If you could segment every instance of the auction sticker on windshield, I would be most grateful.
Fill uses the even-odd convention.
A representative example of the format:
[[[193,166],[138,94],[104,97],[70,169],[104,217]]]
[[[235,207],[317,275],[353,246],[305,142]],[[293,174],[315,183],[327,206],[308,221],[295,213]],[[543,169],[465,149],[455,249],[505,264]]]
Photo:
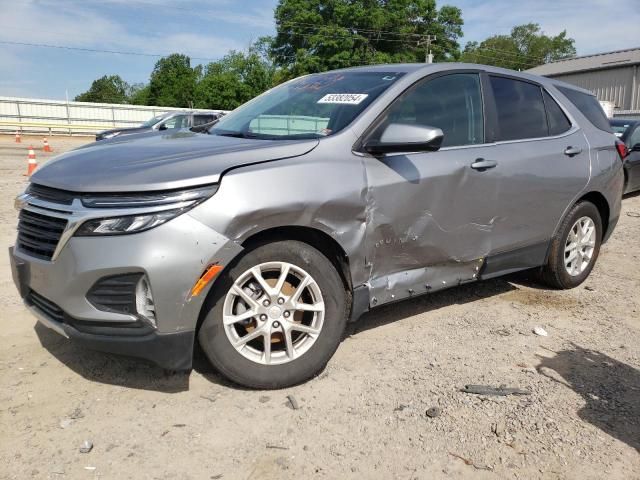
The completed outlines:
[[[368,94],[328,94],[323,97],[316,103],[321,104],[342,104],[357,105],[359,104],[368,97]]]

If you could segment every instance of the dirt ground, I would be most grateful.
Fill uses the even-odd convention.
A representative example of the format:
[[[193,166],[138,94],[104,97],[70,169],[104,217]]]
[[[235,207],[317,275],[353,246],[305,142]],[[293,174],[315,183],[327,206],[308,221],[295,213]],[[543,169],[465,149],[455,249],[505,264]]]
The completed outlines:
[[[464,286],[379,309],[354,325],[324,372],[312,381],[291,389],[267,392],[243,390],[225,381],[199,356],[192,374],[166,376],[162,370],[141,361],[84,350],[43,327],[22,306],[11,279],[6,249],[14,242],[16,218],[12,199],[25,188],[26,149],[32,141],[41,163],[53,155],[41,153],[41,136],[16,145],[12,137],[0,136],[0,340],[0,479],[282,479],[291,478],[424,479],[443,478],[640,479],[640,196],[625,197],[619,227],[602,250],[595,270],[584,285],[571,291],[548,291],[521,275]],[[530,391],[530,395],[501,397],[473,395],[459,391],[467,384],[505,385]],[[90,140],[55,137],[50,140],[55,154]],[[94,444],[89,454],[78,451],[86,439]],[[548,330],[547,338],[531,333],[536,325]],[[290,409],[289,394],[296,398],[300,409]],[[425,413],[434,406],[440,410],[432,418]]]

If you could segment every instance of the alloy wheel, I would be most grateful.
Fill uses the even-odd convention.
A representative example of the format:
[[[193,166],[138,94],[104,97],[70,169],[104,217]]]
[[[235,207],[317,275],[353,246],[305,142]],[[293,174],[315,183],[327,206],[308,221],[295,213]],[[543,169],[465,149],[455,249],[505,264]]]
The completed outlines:
[[[226,295],[223,308],[223,325],[228,339],[234,348],[246,358],[258,364],[271,365],[288,363],[300,357],[310,349],[319,336],[324,322],[325,308],[321,291],[316,281],[302,268],[287,262],[269,262],[254,266],[239,276]]]
[[[596,225],[590,217],[584,216],[575,222],[570,231],[565,243],[564,256],[565,270],[572,276],[577,276],[583,273],[590,263],[594,252],[596,241]]]

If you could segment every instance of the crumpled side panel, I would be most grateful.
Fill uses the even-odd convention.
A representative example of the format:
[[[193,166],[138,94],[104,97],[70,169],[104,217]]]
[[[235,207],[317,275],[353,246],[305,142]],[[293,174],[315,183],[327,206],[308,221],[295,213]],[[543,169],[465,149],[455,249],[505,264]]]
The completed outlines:
[[[494,229],[503,219],[495,215],[495,206],[499,192],[499,176],[491,172],[480,172],[470,169],[465,159],[487,155],[491,147],[480,147],[460,151],[452,150],[423,154],[401,155],[379,159],[364,159],[367,175],[367,261],[370,268],[370,304],[373,306],[462,283],[476,280],[485,258],[491,252]]]
[[[413,269],[375,278],[370,283],[370,305],[374,306],[411,297],[417,295],[436,291],[477,280],[480,271],[484,262],[484,258],[468,262],[456,262]]]

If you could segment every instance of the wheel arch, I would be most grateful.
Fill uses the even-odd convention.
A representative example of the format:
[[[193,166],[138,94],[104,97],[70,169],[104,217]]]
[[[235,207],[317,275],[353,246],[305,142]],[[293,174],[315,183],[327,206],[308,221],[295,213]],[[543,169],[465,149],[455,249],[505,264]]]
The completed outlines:
[[[602,226],[603,230],[602,234],[603,244],[609,231],[610,206],[605,196],[601,193],[597,191],[591,191],[584,194],[578,198],[571,204],[567,208],[558,222],[558,223],[548,244],[547,251],[545,258],[545,264],[547,263],[551,250],[551,240],[557,233],[561,226],[564,219],[575,205],[583,201],[587,201],[595,205],[599,212],[602,222]]]
[[[305,243],[317,249],[326,257],[330,260],[338,272],[347,290],[352,291],[352,283],[351,274],[349,266],[349,257],[344,249],[337,240],[322,230],[312,227],[291,225],[291,226],[274,227],[255,232],[246,238],[241,244],[245,250],[250,250],[267,243],[271,243],[276,241],[295,240]]]
[[[313,227],[289,225],[285,226],[273,227],[254,232],[243,240],[240,244],[244,250],[236,256],[230,265],[237,261],[246,253],[262,245],[278,241],[293,240],[305,243],[317,249],[331,262],[336,269],[343,283],[350,302],[353,294],[353,288],[348,254],[337,240],[322,230]],[[200,308],[196,328],[197,333],[210,306],[211,300],[216,293],[215,279]],[[225,269],[229,268],[228,264]]]
[[[600,214],[603,229],[602,234],[602,238],[606,239],[608,234],[610,215],[610,207],[608,201],[602,193],[596,191],[592,191],[579,198],[576,204],[582,201],[588,201],[596,206]]]

